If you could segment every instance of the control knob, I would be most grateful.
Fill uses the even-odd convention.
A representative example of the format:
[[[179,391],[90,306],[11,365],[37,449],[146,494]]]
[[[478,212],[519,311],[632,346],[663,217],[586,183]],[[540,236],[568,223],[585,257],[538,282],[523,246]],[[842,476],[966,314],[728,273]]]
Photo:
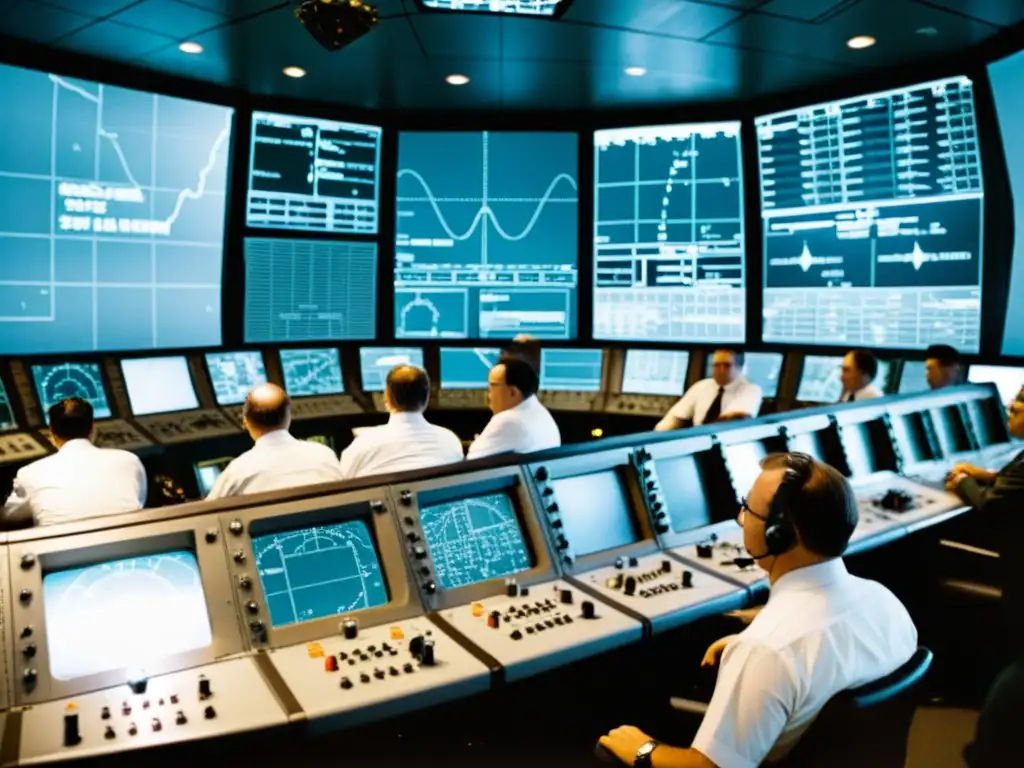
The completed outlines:
[[[684,570],[682,576],[682,587],[688,589],[693,587],[693,575],[692,571],[688,570]]]
[[[200,675],[198,679],[198,694],[200,699],[203,700],[210,698],[212,695],[211,684],[209,679],[204,675]]]
[[[407,507],[412,505],[412,498],[411,493],[407,490],[403,490],[400,494],[400,502],[403,506],[407,506]]]
[[[635,556],[630,556],[628,559],[628,563],[629,567],[633,568],[638,566],[638,558]]]
[[[28,668],[23,671],[22,675],[23,683],[27,686],[31,686],[35,684],[38,674],[36,669],[32,668]]]
[[[549,476],[548,470],[543,466],[541,466],[536,469],[535,476],[536,480],[543,482],[547,480]]]
[[[561,589],[560,592],[560,602],[563,604],[572,604],[574,599],[573,596],[573,592],[569,589]]]
[[[670,573],[672,569],[672,562],[667,559],[663,559],[661,565],[661,569],[660,569],[662,573]]]
[[[552,487],[548,486],[542,490],[542,496],[547,497],[554,495],[554,490]]]
[[[266,628],[264,622],[261,620],[254,620],[249,622],[249,628],[255,639],[262,642],[266,640]]]
[[[379,514],[385,511],[385,506],[383,501],[379,500],[372,500],[369,505],[372,513]]]
[[[37,649],[35,643],[28,643],[23,647],[22,652],[26,659],[33,658],[36,654]]]
[[[436,593],[437,588],[436,584],[433,580],[429,580],[423,584],[423,589],[426,594],[432,595]]]
[[[259,605],[254,601],[251,600],[246,603],[246,608],[249,613],[253,614],[257,614],[259,611]]]
[[[569,544],[567,540],[564,535],[559,535],[556,541],[556,545],[559,550],[563,550],[568,548]]]
[[[420,544],[417,544],[412,547],[412,553],[416,559],[422,559],[426,558],[427,554],[426,550],[424,546]]]
[[[252,582],[251,577],[245,574],[238,577],[238,585],[241,589],[245,590],[249,590],[252,586]]]
[[[32,636],[34,629],[32,625],[27,625],[21,630],[20,637],[24,639]]]
[[[35,565],[36,561],[35,554],[27,553],[21,557],[21,568],[24,570],[29,570]]]
[[[623,590],[625,595],[630,596],[634,595],[636,590],[637,584],[636,578],[632,576],[627,576],[624,581]]]
[[[499,629],[501,622],[501,615],[499,611],[496,610],[491,612],[488,616],[487,623],[488,627],[494,629]]]
[[[342,634],[347,639],[355,639],[358,635],[358,621],[353,618],[349,619],[345,619],[341,625]]]
[[[27,589],[22,589],[19,594],[19,599],[22,604],[27,604],[31,601],[33,594],[31,590]]]
[[[242,563],[246,560],[246,556],[243,550],[239,549],[235,550],[232,556],[234,561],[237,563]]]
[[[435,663],[435,645],[433,639],[428,638],[423,641],[422,653],[420,660],[421,666],[433,666]]]
[[[656,522],[654,527],[656,532],[659,534],[665,534],[669,532],[670,528],[668,524],[663,521]]]
[[[514,579],[510,579],[506,584],[506,595],[511,598],[517,597],[519,593],[519,588],[517,583]]]
[[[238,519],[233,519],[229,524],[229,531],[233,534],[237,536],[242,534],[244,529],[243,523]]]
[[[581,602],[581,614],[583,619],[591,620],[597,618],[594,603],[590,600]]]
[[[63,744],[67,747],[75,746],[82,741],[79,729],[79,720],[77,706],[72,703],[65,707]]]
[[[661,501],[652,500],[651,508],[653,512],[658,513],[663,509],[663,505]]]
[[[558,513],[559,509],[557,502],[553,502],[547,506],[546,511],[549,515],[553,514]]]
[[[713,557],[713,544],[707,543],[702,544],[697,544],[696,549],[697,557],[701,559],[709,559]]]
[[[218,532],[216,528],[208,528],[205,534],[205,541],[210,544],[215,543],[218,537]]]

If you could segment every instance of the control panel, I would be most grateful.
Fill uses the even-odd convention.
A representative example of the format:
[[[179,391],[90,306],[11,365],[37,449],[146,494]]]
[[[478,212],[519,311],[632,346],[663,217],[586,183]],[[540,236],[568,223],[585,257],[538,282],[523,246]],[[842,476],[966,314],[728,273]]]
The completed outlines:
[[[134,420],[161,444],[179,444],[239,433],[239,427],[233,423],[219,410],[210,408],[192,411],[158,414],[138,417]]]
[[[733,524],[730,531],[724,526],[718,526],[712,531],[692,543],[673,548],[670,552],[688,564],[693,565],[707,572],[751,588],[767,587],[767,573],[758,566],[756,561],[744,548],[742,530]]]
[[[146,437],[131,423],[122,419],[106,419],[95,422],[95,444],[102,448],[112,448],[131,451],[149,447],[153,445],[152,441]]]
[[[332,417],[363,413],[363,409],[356,403],[352,396],[342,394],[332,395],[294,398],[291,403],[291,412],[293,420],[302,420]]]
[[[28,462],[46,455],[48,451],[41,441],[26,433],[5,433],[0,435],[0,465]]]
[[[600,392],[554,390],[550,391],[542,389],[538,394],[540,400],[544,406],[550,410],[561,411],[572,411],[583,412],[599,410],[603,396]]]
[[[462,410],[486,410],[488,406],[486,389],[456,389],[450,390],[440,389],[437,393],[437,403],[439,408]]]
[[[860,522],[854,536],[855,540],[870,535],[883,532],[894,525],[902,527],[910,533],[920,527],[923,522],[935,523],[934,518],[966,511],[970,508],[953,493],[935,489],[888,471],[884,471],[853,482],[857,497]]]
[[[660,418],[666,414],[680,398],[660,395],[620,394],[611,394],[604,406],[604,411],[610,413],[656,417]]]

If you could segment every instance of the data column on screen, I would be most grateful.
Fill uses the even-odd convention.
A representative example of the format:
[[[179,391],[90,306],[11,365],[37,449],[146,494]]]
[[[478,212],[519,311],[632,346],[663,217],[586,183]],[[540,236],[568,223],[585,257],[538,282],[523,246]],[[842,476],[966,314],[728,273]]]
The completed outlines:
[[[972,82],[963,76],[757,118],[764,240],[763,336],[766,341],[831,345],[854,345],[912,349],[942,342],[971,353],[979,349],[982,260],[983,189]]]
[[[520,332],[543,338],[575,338],[576,332],[577,250],[577,136],[570,133],[511,133],[489,131],[457,133],[402,133],[399,142],[395,272],[395,330],[397,338],[509,338]]]
[[[695,341],[743,341],[745,337],[745,293],[742,170],[739,122],[623,128],[595,132],[594,309],[594,338],[602,339]]]

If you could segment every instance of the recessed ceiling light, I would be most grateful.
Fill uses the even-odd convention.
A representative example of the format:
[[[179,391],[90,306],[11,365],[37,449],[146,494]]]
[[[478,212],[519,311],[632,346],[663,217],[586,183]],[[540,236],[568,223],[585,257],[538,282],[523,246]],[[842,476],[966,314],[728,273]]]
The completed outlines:
[[[645,75],[647,71],[645,67],[639,66],[630,66],[624,69],[624,73],[628,75],[634,77],[640,77]]]
[[[283,72],[286,76],[294,78],[300,78],[306,76],[306,71],[298,66],[288,66],[283,69]]]
[[[202,45],[193,41],[187,41],[181,43],[179,46],[179,50],[187,54],[199,54],[203,53],[204,49]]]
[[[876,40],[874,37],[867,35],[859,35],[850,38],[846,43],[849,48],[857,50],[868,48],[876,44]]]
[[[938,30],[934,27],[930,26],[926,26],[917,29],[916,32],[917,34],[925,36],[934,36],[938,35]]]
[[[447,83],[454,86],[461,86],[469,83],[470,79],[467,75],[454,73],[449,75],[445,78]]]

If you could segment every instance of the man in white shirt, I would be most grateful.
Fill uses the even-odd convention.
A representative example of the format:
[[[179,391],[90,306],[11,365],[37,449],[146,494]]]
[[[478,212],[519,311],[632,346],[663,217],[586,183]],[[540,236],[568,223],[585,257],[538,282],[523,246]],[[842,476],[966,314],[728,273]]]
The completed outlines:
[[[560,430],[549,411],[542,405],[536,395],[539,384],[539,374],[531,364],[520,358],[503,358],[490,370],[488,378],[488,403],[493,416],[484,429],[469,448],[467,458],[472,459],[508,452],[527,453],[561,446]]]
[[[761,406],[762,392],[759,386],[748,381],[742,374],[744,356],[742,352],[720,348],[714,352],[712,360],[712,378],[703,379],[694,384],[655,427],[659,432],[723,421],[756,417]]]
[[[660,744],[633,726],[623,726],[602,737],[599,743],[627,765],[661,768],[755,768],[767,761],[776,761],[789,752],[828,701],[839,692],[880,679],[906,663],[917,649],[917,632],[904,606],[884,585],[849,575],[841,558],[858,520],[856,499],[848,482],[834,469],[803,454],[772,455],[762,462],[763,470],[741,507],[738,519],[743,528],[744,546],[768,574],[772,590],[767,604],[742,633],[719,640],[708,649],[705,664],[722,657],[714,694],[689,750]]]
[[[93,444],[94,434],[93,408],[89,402],[73,396],[51,406],[48,411],[51,441],[58,450],[56,454],[40,459],[20,469],[14,479],[12,492],[4,507],[4,521],[12,526],[31,520],[37,525],[48,525],[137,510],[144,506],[147,495],[147,481],[145,469],[137,456],[124,450],[98,448]]]
[[[927,384],[931,390],[935,390],[957,385],[962,381],[961,359],[958,350],[951,346],[942,344],[929,346],[925,354],[925,367]]]
[[[390,415],[388,424],[362,431],[341,455],[341,472],[346,479],[369,475],[425,468],[460,462],[464,459],[461,439],[450,430],[431,424],[422,416],[428,405],[430,390],[430,381],[426,371],[411,365],[399,365],[387,374],[384,396],[385,406]]]
[[[268,383],[257,386],[249,393],[243,407],[243,425],[254,441],[254,447],[232,460],[217,479],[207,498],[214,499],[343,480],[337,458],[332,449],[322,444],[295,439],[288,431],[291,423],[290,399],[282,388],[274,384]]]
[[[840,376],[843,387],[843,391],[840,397],[840,402],[848,402],[868,400],[883,397],[884,393],[873,383],[878,373],[878,360],[870,351],[863,349],[851,350],[844,358]]]

